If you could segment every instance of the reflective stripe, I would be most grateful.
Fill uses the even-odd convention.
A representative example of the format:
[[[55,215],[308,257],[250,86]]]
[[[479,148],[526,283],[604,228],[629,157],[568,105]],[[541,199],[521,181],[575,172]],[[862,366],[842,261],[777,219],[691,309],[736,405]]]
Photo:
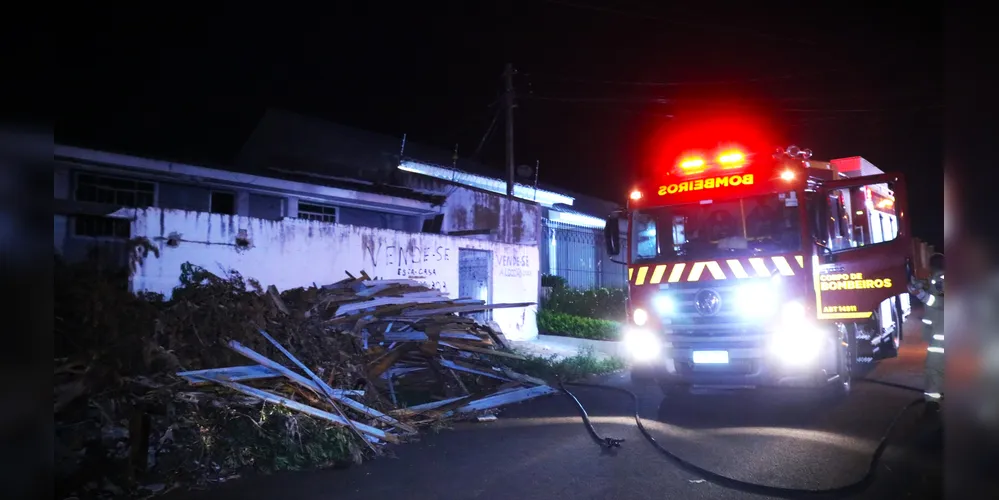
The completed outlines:
[[[941,347],[931,346],[926,349],[930,352],[944,354],[944,348]]]
[[[936,300],[934,295],[929,295],[925,302],[926,306],[932,306],[935,302]]]
[[[787,276],[793,276],[794,272],[785,258],[781,256],[776,256],[771,258],[772,259],[778,270],[782,275]]]
[[[933,323],[931,320],[924,318],[922,320],[923,323],[928,325],[932,325]]]
[[[924,395],[931,398],[935,399],[939,399],[942,398],[942,394],[935,392],[924,392]]]
[[[657,265],[655,269],[650,280],[650,284],[657,284],[661,283],[663,275],[667,267],[666,265]]]
[[[768,278],[776,275],[787,276],[796,276],[795,269],[804,268],[804,256],[787,255],[762,258],[758,257],[700,261],[695,262],[628,266],[628,281],[635,285],[658,285],[662,283],[695,282],[707,280],[745,279],[754,278]],[[796,263],[790,262],[792,257]]]
[[[674,265],[667,282],[674,283],[679,282],[681,278],[686,265],[685,263],[680,263]]]
[[[749,276],[743,267],[741,262],[735,259],[726,260],[728,265],[737,279],[749,278]]]
[[[726,279],[726,276],[719,264],[715,261],[711,261],[706,263],[706,267],[711,274],[714,279],[718,280],[722,280]]]
[[[693,264],[687,280],[689,282],[698,281],[705,267],[705,262],[697,262]]]
[[[944,335],[940,334],[934,334],[933,337],[934,340],[943,341],[944,341]]]
[[[763,259],[759,258],[750,258],[749,262],[753,269],[755,270],[758,277],[769,277],[771,273],[767,268],[765,264]]]
[[[641,285],[644,283],[646,275],[648,270],[648,266],[642,266],[638,271],[635,283],[637,285]]]

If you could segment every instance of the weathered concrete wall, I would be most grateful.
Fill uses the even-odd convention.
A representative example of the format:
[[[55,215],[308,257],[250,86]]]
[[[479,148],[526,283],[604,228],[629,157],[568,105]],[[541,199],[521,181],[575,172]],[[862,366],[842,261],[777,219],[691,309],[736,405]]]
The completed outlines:
[[[147,209],[136,211],[132,229],[132,236],[146,236],[159,246],[160,257],[150,256],[132,278],[133,291],[152,291],[169,295],[178,284],[181,265],[187,261],[217,273],[231,269],[266,286],[272,284],[281,290],[304,286],[328,284],[345,278],[345,270],[357,275],[362,269],[373,277],[385,279],[412,278],[441,290],[456,298],[459,276],[458,255],[461,248],[492,251],[492,301],[496,303],[508,302],[537,302],[539,257],[537,246],[513,245],[481,240],[321,223],[294,219],[274,221],[244,217],[175,210]],[[493,315],[505,334],[515,341],[536,338],[535,306],[496,310]],[[249,247],[237,247],[237,236],[249,240]],[[171,236],[180,240],[176,247],[165,244]]]
[[[444,214],[442,230],[448,232],[484,229],[494,230],[493,234],[480,236],[475,238],[515,244],[535,245],[539,242],[541,209],[539,205],[518,200],[511,200],[502,195],[460,186],[417,174],[405,173],[404,185],[413,189],[445,194],[447,198],[442,209]]]

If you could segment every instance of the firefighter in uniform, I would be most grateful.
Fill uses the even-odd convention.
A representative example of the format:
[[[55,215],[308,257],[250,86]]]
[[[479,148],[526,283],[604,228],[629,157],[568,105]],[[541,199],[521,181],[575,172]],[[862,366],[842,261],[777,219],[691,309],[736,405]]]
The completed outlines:
[[[924,395],[930,409],[937,409],[942,398],[944,373],[944,273],[942,269],[935,268],[929,280],[913,280],[909,287],[909,292],[924,304],[923,323],[923,339],[929,344],[925,365],[926,387]]]

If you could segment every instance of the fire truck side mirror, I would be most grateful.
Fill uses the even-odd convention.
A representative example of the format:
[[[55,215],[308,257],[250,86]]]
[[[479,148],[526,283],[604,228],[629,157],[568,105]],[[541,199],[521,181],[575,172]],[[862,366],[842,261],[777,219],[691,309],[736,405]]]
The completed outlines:
[[[604,232],[606,248],[609,256],[617,256],[620,252],[620,232],[619,219],[615,216],[606,218]]]

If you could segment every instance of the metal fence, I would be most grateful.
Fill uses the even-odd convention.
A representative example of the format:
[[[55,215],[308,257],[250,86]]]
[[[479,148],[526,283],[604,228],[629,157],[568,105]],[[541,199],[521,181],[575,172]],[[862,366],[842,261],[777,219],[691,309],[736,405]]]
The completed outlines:
[[[542,218],[542,238],[540,246],[542,273],[563,277],[570,287],[580,289],[607,288],[622,288],[627,285],[626,274],[626,266],[611,261],[606,251],[602,230],[577,227],[560,222]],[[623,256],[619,256],[616,260],[621,260]]]

